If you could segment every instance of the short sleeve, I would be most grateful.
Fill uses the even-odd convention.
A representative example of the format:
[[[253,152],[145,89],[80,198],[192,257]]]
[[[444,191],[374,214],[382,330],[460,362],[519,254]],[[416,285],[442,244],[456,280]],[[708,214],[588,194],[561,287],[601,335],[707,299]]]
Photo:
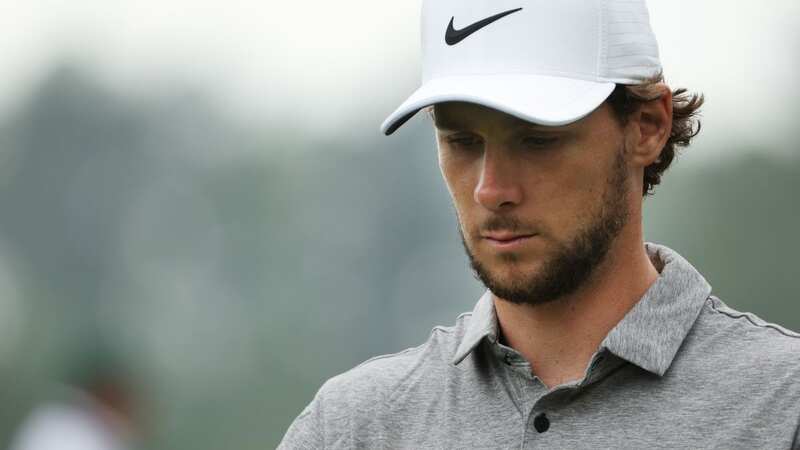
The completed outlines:
[[[317,393],[312,401],[304,408],[291,424],[277,448],[277,450],[311,449],[324,449],[324,434],[323,430],[321,389]]]

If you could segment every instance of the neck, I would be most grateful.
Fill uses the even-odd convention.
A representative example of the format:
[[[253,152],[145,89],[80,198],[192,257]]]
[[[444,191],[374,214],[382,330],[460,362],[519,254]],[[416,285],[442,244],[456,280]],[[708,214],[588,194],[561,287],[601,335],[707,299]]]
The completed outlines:
[[[625,230],[618,236],[605,258],[587,282],[577,291],[557,301],[537,306],[513,304],[493,295],[500,331],[504,344],[520,352],[530,363],[534,374],[548,387],[581,378],[589,361],[606,335],[638,301],[659,276],[645,250],[640,225],[626,236]]]

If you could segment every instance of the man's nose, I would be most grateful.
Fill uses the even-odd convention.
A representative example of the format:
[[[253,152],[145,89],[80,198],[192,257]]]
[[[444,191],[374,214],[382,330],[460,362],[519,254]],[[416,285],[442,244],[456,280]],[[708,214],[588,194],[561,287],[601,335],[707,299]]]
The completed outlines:
[[[506,151],[496,148],[490,148],[488,144],[483,153],[481,175],[474,192],[474,200],[489,210],[498,210],[503,207],[508,208],[520,203],[523,195],[520,181],[518,177],[519,170],[518,162],[511,158]]]

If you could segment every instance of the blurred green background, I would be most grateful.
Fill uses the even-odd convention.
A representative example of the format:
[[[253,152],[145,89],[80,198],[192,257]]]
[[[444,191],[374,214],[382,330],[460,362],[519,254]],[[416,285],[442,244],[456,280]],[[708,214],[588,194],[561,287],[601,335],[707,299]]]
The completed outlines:
[[[415,53],[367,53],[358,67],[370,67],[369,82],[330,80],[345,73],[314,66],[336,60],[337,43],[311,47],[308,41],[292,42],[290,30],[280,30],[294,56],[281,54],[262,64],[296,80],[288,94],[273,79],[233,102],[259,104],[253,109],[234,107],[208,86],[225,81],[219,55],[207,55],[213,76],[185,72],[160,85],[141,82],[116,59],[104,66],[92,63],[77,44],[61,48],[12,96],[0,121],[0,422],[0,443],[5,443],[32,406],[42,399],[49,383],[64,378],[98,345],[124,362],[134,376],[146,421],[143,449],[273,449],[295,417],[325,380],[373,356],[422,344],[435,324],[451,325],[458,314],[471,309],[483,289],[472,277],[458,237],[455,217],[438,169],[432,129],[424,118],[416,118],[390,139],[378,134],[379,122],[416,85]],[[709,127],[664,176],[663,183],[645,203],[645,238],[675,248],[701,271],[726,304],[800,331],[800,267],[794,257],[800,253],[800,162],[796,118],[800,112],[800,91],[795,84],[774,85],[796,73],[797,56],[785,57],[776,79],[747,72],[732,83],[728,75],[680,58],[681,41],[670,34],[661,46],[683,85],[708,93]],[[798,48],[797,32],[774,26],[788,23],[779,10],[764,26],[773,28],[788,48]],[[401,35],[415,40],[416,9],[403,7]],[[656,1],[662,26],[672,13]],[[223,41],[214,49],[237,48],[234,42]],[[351,29],[342,42],[359,40]],[[754,89],[761,89],[760,103],[752,101]],[[304,51],[314,61],[298,64]],[[275,39],[266,32],[250,39]],[[180,66],[192,58],[181,52]],[[416,40],[396,48],[414,48]],[[109,66],[125,75],[109,75]],[[176,19],[176,30],[188,19]]]

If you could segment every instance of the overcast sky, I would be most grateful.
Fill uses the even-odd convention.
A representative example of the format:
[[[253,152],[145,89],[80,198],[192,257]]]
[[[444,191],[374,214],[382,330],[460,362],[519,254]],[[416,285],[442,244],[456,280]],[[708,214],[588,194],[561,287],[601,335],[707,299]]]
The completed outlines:
[[[308,2],[175,0],[28,0],[24,2],[0,0],[0,22],[4,37],[0,42],[4,83],[0,84],[0,115],[12,110],[52,66],[67,57],[91,67],[100,79],[129,95],[151,95],[189,85],[206,90],[225,108],[254,123],[264,123],[275,118],[302,119],[324,134],[354,127],[372,127],[377,135],[380,122],[415,88],[419,78],[419,12],[421,1],[348,0]],[[762,143],[784,152],[797,152],[794,140],[800,93],[795,76],[800,65],[800,2],[793,0],[734,3],[722,0],[650,0],[649,5],[668,83],[706,92],[704,141],[716,144]],[[713,146],[724,152],[726,145]]]

